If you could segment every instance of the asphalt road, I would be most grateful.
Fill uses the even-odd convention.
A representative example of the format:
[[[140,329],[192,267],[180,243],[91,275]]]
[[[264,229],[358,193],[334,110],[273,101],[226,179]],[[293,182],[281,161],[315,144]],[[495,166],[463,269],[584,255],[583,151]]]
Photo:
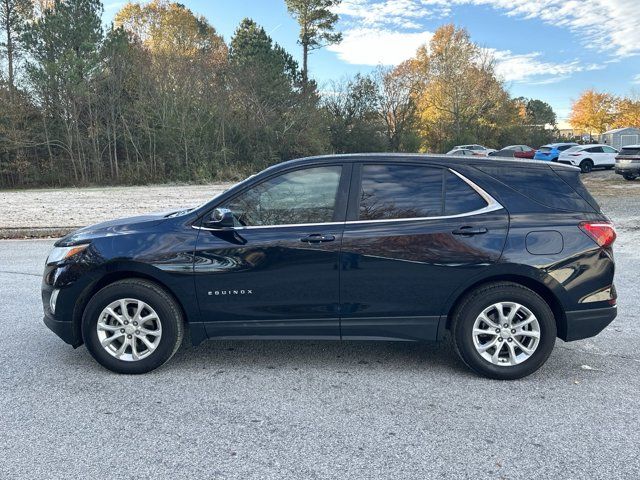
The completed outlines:
[[[482,379],[468,372],[446,345],[437,346],[395,343],[315,342],[212,342],[181,349],[170,363],[146,376],[116,376],[97,365],[83,347],[75,351],[49,332],[41,321],[40,275],[51,241],[0,241],[0,478],[277,478],[441,478],[608,478],[640,478],[640,337],[638,300],[640,263],[637,234],[622,230],[617,249],[620,316],[597,338],[568,344],[559,341],[548,363],[534,375],[514,383]]]

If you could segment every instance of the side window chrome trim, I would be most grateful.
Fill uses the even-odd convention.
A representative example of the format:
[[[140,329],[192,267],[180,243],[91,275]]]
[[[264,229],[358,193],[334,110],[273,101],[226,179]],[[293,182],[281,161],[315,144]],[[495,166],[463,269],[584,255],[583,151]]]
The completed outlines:
[[[474,182],[470,180],[458,172],[448,167],[449,171],[457,176],[472,188],[475,192],[479,194],[487,204],[485,207],[477,210],[458,214],[434,216],[390,219],[364,220],[347,221],[346,224],[386,223],[384,222],[407,222],[429,220],[462,218],[465,217],[478,215],[503,209],[503,206],[489,194]]]
[[[423,217],[402,218],[392,219],[362,220],[352,220],[343,222],[310,223],[255,226],[245,226],[233,228],[235,230],[263,229],[274,228],[294,228],[314,226],[333,226],[355,224],[382,223],[395,222],[409,222],[431,220],[442,220],[460,218],[479,215],[500,210],[504,208],[499,202],[474,182],[452,169],[447,169],[466,183],[485,200],[487,206],[477,210],[458,214]],[[192,228],[211,231],[217,231],[217,229],[203,227],[192,225]]]

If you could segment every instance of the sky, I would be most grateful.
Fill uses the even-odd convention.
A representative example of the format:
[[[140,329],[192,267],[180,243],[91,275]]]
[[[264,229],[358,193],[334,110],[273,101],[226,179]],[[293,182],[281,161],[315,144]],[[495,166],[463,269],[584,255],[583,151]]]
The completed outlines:
[[[336,10],[340,17],[337,28],[343,35],[343,42],[314,52],[310,58],[310,73],[317,81],[321,90],[330,88],[330,82],[361,72],[366,73],[380,65],[395,65],[411,57],[419,46],[427,42],[439,26],[449,23],[468,29],[473,41],[492,52],[496,60],[497,71],[513,96],[537,98],[550,103],[558,115],[561,127],[565,126],[573,100],[577,99],[582,91],[593,88],[619,95],[640,93],[640,0],[344,0]],[[250,17],[265,28],[268,34],[300,61],[301,49],[297,43],[298,26],[287,12],[284,0],[180,0],[195,13],[204,15],[228,42],[241,19]],[[104,22],[108,24],[124,2],[105,0]]]

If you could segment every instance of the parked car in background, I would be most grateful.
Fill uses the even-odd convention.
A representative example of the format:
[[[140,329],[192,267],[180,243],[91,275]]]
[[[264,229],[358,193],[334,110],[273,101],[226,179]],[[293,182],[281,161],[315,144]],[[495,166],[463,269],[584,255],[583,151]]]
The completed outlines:
[[[616,162],[616,158],[618,151],[612,147],[602,144],[593,144],[591,145],[584,145],[574,146],[560,153],[558,161],[562,163],[580,167],[582,173],[588,173],[592,171],[594,167],[601,167],[609,169],[613,168]]]
[[[533,159],[535,154],[536,150],[526,145],[512,145],[503,148],[503,150],[510,150],[514,151],[514,157],[518,158],[522,158]]]
[[[460,148],[455,148],[446,153],[446,155],[465,156],[485,156],[485,155],[476,151],[470,149]]]
[[[481,145],[477,144],[471,144],[467,145],[462,145],[456,146],[451,150],[462,149],[471,150],[481,155],[485,156],[492,152],[496,151],[495,149],[491,149]]]
[[[574,142],[570,142],[568,143],[558,143],[548,144],[541,147],[536,151],[533,157],[534,159],[539,160],[557,162],[559,157],[560,153],[574,146],[578,146],[578,144]]]
[[[624,179],[632,181],[640,176],[640,144],[636,145],[623,146],[619,153],[616,157],[615,173],[623,176]]]
[[[488,157],[493,157],[493,158],[497,157],[506,158],[515,158],[515,150],[513,150],[508,147],[503,149],[488,153]]]

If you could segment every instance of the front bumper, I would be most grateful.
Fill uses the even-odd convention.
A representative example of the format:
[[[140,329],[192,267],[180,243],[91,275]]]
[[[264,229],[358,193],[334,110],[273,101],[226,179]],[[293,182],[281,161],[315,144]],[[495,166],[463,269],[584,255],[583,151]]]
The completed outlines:
[[[564,340],[568,342],[592,337],[598,334],[612,322],[617,317],[617,306],[608,307],[575,311],[570,311],[566,312],[566,332],[560,337]]]
[[[46,326],[66,343],[76,348],[82,345],[82,340],[80,337],[80,333],[72,321],[65,321],[56,319],[50,313],[45,313],[43,320]]]

